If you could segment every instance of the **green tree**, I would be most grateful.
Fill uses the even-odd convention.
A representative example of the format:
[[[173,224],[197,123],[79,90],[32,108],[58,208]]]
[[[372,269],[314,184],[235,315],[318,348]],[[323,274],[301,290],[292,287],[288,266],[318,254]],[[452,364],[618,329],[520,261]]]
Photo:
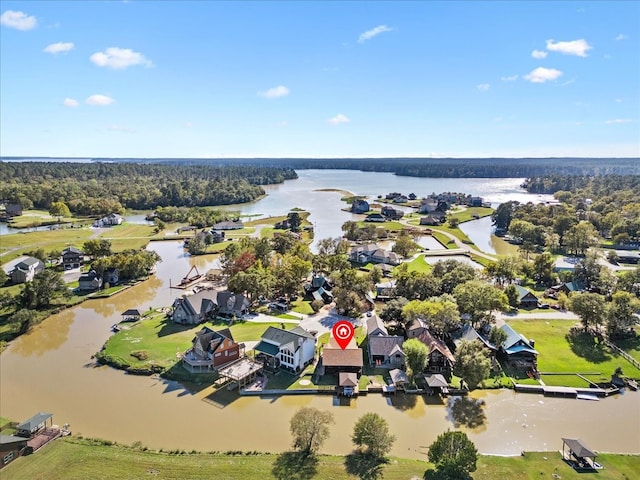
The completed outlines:
[[[486,268],[487,273],[491,276],[493,276],[500,285],[509,284],[515,280],[520,270],[520,260],[514,256],[500,257],[497,262],[490,263]]]
[[[87,255],[93,259],[95,258],[107,256],[111,255],[111,241],[107,239],[94,239],[86,241],[83,245],[83,252]]]
[[[187,250],[189,254],[193,256],[205,254],[207,249],[204,239],[203,235],[198,234],[191,238],[187,246]]]
[[[403,297],[398,297],[391,300],[385,304],[381,311],[379,316],[384,322],[388,323],[392,322],[396,322],[400,324],[404,324],[406,320],[406,317],[404,317],[403,310],[404,306],[408,303],[407,299]]]
[[[457,286],[454,290],[453,295],[457,302],[460,313],[469,315],[471,319],[472,323],[476,324],[483,321],[490,321],[493,319],[492,310],[506,310],[508,307],[508,300],[505,293],[479,280],[473,280]]]
[[[598,245],[599,237],[595,228],[589,221],[580,221],[578,224],[571,227],[566,234],[564,240],[569,252],[578,255],[584,255],[588,249],[597,245]]]
[[[584,327],[585,331],[592,326],[596,327],[605,320],[607,306],[603,296],[595,293],[590,293],[573,293],[569,299],[569,306],[570,310],[579,316]]]
[[[290,430],[293,437],[293,447],[307,455],[317,452],[324,442],[329,437],[330,431],[329,426],[334,423],[334,418],[332,413],[324,411],[311,407],[301,407],[293,416],[290,421]]]
[[[418,300],[414,300],[408,303],[403,309],[403,315],[408,320],[419,318],[423,319],[428,323],[431,330],[440,335],[444,335],[460,326],[460,316],[454,296],[446,294],[439,297],[432,297],[428,300],[422,301]]]
[[[449,227],[453,229],[457,228],[460,222],[458,217],[450,217],[448,220]]]
[[[378,458],[385,457],[390,450],[395,440],[395,436],[389,433],[389,427],[387,421],[377,413],[366,413],[359,418],[356,422],[352,436],[352,442],[358,447],[365,448],[366,452]]]
[[[288,215],[288,219],[290,227],[291,230],[295,232],[299,230],[302,223],[302,219],[299,213],[294,211],[295,212],[290,212]]]
[[[52,270],[47,269],[38,275],[30,282],[25,283],[20,294],[21,299],[21,303],[24,307],[37,309],[49,307],[53,300],[60,297],[69,296],[70,292],[63,280],[61,274]]]
[[[640,307],[640,303],[633,294],[624,291],[620,291],[613,294],[612,301],[609,305],[607,319],[607,334],[612,337],[619,336],[625,333],[634,325],[637,320],[634,314]]]
[[[546,252],[536,256],[533,262],[534,269],[533,279],[538,285],[550,286],[554,284],[555,278],[554,270],[555,266],[555,262],[553,258],[549,253]]]
[[[489,353],[483,344],[478,340],[469,341],[463,340],[456,350],[456,362],[454,368],[454,374],[462,378],[471,389],[475,388],[483,380],[489,377],[491,369],[491,363],[489,359]]]
[[[474,444],[469,439],[464,432],[456,431],[448,431],[439,435],[435,441],[430,445],[428,453],[428,460],[435,465],[437,470],[441,473],[443,478],[450,479],[464,479],[469,478],[469,473],[475,471],[478,457],[478,452]]]
[[[490,331],[487,338],[489,341],[491,343],[497,347],[500,347],[507,339],[507,334],[501,329],[495,326],[493,326]]]
[[[398,236],[394,245],[392,248],[392,251],[405,258],[411,256],[419,247],[410,235],[406,231],[402,230]]]
[[[63,217],[70,217],[71,213],[68,206],[62,201],[56,202],[51,202],[49,209],[49,214],[58,218],[59,223]]]
[[[513,308],[519,308],[519,293],[516,286],[510,283],[504,290],[504,292],[507,297],[509,305]]]
[[[519,204],[518,202],[510,201],[499,205],[492,215],[492,221],[494,225],[498,228],[508,230],[513,217],[513,214],[516,208]]]
[[[413,383],[416,375],[422,373],[427,364],[429,352],[428,347],[418,339],[414,338],[405,341],[402,345],[402,349],[406,356],[406,361],[409,372],[411,382]]]

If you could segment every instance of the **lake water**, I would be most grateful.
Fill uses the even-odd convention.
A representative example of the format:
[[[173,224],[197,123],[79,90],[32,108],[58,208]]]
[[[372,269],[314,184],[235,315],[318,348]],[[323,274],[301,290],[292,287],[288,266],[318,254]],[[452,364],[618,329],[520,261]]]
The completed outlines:
[[[31,332],[15,340],[0,357],[0,414],[20,421],[39,411],[53,412],[56,424],[70,423],[73,433],[113,440],[129,444],[140,441],[151,447],[168,449],[284,451],[290,447],[289,419],[300,406],[311,406],[332,411],[336,419],[331,436],[323,450],[328,453],[343,454],[351,451],[350,434],[357,417],[367,412],[377,412],[389,421],[392,432],[398,439],[392,451],[393,455],[425,459],[425,449],[441,432],[454,428],[451,408],[433,397],[403,396],[388,398],[377,395],[362,396],[348,405],[340,405],[333,396],[237,397],[225,391],[215,395],[210,388],[186,388],[178,383],[151,377],[137,377],[106,367],[96,366],[91,358],[111,335],[110,326],[121,318],[120,313],[129,308],[145,309],[168,305],[183,292],[169,288],[170,279],[177,282],[193,264],[202,272],[216,265],[214,256],[191,258],[185,255],[179,242],[151,242],[150,247],[164,259],[151,279],[109,299],[91,300],[49,318]],[[518,454],[523,450],[558,450],[561,445],[560,437],[580,437],[598,451],[640,453],[640,394],[631,392],[597,402],[550,398],[506,391],[477,393],[485,402],[483,409],[465,408],[480,425],[474,428],[464,428],[482,453]]]

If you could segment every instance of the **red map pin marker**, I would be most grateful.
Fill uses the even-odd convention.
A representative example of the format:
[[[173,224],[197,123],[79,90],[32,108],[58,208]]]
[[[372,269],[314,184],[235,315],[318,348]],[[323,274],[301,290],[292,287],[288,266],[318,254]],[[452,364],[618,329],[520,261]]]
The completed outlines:
[[[349,322],[343,320],[338,322],[334,325],[332,330],[333,336],[338,344],[343,350],[347,347],[354,335],[354,329],[353,325]]]

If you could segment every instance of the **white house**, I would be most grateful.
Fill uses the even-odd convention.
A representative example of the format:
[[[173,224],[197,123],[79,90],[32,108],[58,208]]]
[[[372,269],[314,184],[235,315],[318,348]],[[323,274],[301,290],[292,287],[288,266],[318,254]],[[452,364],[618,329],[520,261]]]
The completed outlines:
[[[45,267],[44,263],[40,260],[34,257],[28,257],[15,265],[14,270],[10,272],[11,279],[13,283],[23,283],[32,281],[35,276],[44,271]]]
[[[300,371],[313,362],[315,353],[316,338],[310,333],[300,327],[288,330],[273,327],[269,327],[262,336],[260,341],[255,347],[256,355],[256,359],[262,360],[266,365],[277,368],[280,367],[296,372]]]

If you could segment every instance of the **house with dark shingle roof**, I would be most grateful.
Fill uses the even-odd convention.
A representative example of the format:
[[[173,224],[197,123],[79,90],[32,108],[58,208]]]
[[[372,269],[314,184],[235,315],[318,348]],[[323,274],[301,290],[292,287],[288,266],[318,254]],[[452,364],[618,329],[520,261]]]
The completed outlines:
[[[249,313],[250,301],[242,293],[235,293],[227,290],[223,291],[217,292],[216,298],[216,302],[218,309],[218,315],[228,317],[233,317],[240,318]]]
[[[75,268],[79,268],[82,264],[84,259],[84,255],[82,251],[74,247],[67,247],[62,251],[61,255],[63,267],[66,270]]]
[[[371,366],[385,368],[401,368],[405,365],[406,355],[402,349],[402,345],[405,337],[388,335],[368,336],[368,351],[369,363]]]
[[[43,262],[37,258],[33,257],[27,257],[15,265],[14,269],[10,272],[11,279],[14,284],[32,281],[36,275],[40,274],[46,268]]]
[[[291,330],[286,330],[270,326],[263,334],[259,343],[254,347],[256,354],[256,360],[260,360],[267,366],[274,368],[284,368],[292,371],[299,372],[314,361],[315,353],[316,337],[301,327],[297,327]]]
[[[184,368],[193,373],[210,372],[238,359],[241,355],[241,345],[234,341],[232,334],[228,328],[217,331],[205,327],[196,334],[192,341],[192,347],[183,354],[182,359]]]
[[[499,328],[507,334],[507,338],[502,344],[500,348],[500,353],[512,367],[527,370],[537,370],[537,357],[538,353],[534,348],[534,342],[525,338],[525,337],[517,332],[508,324],[504,324]]]
[[[0,457],[2,460],[0,463],[0,469],[7,465],[20,456],[25,453],[28,441],[27,438],[11,435],[0,435]]]
[[[520,308],[536,308],[540,300],[532,293],[530,291],[519,285],[516,285],[516,289],[518,293],[518,299]]]
[[[173,305],[173,312],[171,317],[174,322],[182,324],[198,324],[214,314],[216,310],[216,292],[209,290],[204,290],[192,295],[184,295],[183,297],[176,299]]]

